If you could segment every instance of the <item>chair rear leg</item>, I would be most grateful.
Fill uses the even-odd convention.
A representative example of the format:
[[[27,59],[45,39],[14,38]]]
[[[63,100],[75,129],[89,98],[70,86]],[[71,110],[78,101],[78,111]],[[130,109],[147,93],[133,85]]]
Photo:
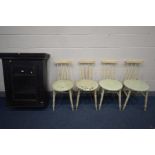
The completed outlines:
[[[79,103],[80,94],[80,90],[78,90],[76,103],[76,111],[78,109]]]
[[[102,105],[104,93],[104,90],[102,90],[100,99],[99,110],[100,110]]]
[[[97,111],[97,91],[95,89],[94,94],[94,98],[95,104],[95,108]]]
[[[72,111],[74,110],[73,100],[72,95],[72,90],[70,90],[69,93],[70,100]]]
[[[119,105],[119,109],[121,112],[121,105],[122,107],[121,102],[121,89],[118,93],[118,97]]]
[[[125,109],[128,102],[129,98],[131,94],[131,90],[129,90],[129,93],[128,91],[127,96],[123,107],[122,111]]]
[[[148,91],[147,93],[146,91],[145,96],[144,109],[144,111],[147,111],[147,107],[148,99]]]
[[[53,111],[55,111],[55,101],[56,93],[57,92],[53,91]]]

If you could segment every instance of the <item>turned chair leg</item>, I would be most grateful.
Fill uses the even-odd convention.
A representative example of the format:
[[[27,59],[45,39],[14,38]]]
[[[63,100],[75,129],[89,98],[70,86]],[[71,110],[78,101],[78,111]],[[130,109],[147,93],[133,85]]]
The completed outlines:
[[[102,105],[104,93],[104,90],[102,90],[100,99],[99,110],[100,110]]]
[[[77,98],[76,103],[76,110],[77,110],[79,103],[80,94],[80,90],[78,90]]]
[[[95,107],[97,111],[97,91],[95,89],[94,94],[94,95]]]
[[[145,96],[144,109],[145,112],[147,109],[148,97],[148,91],[147,93],[146,91]]]
[[[73,100],[72,95],[72,90],[70,90],[69,93],[70,100],[72,111],[74,110]]]
[[[57,92],[53,91],[53,112],[55,109],[55,101],[56,93]]]
[[[131,90],[129,90],[129,91],[126,98],[122,111],[126,108],[127,103],[131,94]]]
[[[121,102],[121,89],[118,93],[119,106],[119,110],[121,111],[121,105],[122,107]]]

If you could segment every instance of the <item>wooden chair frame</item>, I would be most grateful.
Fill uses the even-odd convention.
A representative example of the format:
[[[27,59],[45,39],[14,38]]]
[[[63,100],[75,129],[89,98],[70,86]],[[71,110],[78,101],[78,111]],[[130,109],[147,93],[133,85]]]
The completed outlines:
[[[102,60],[101,63],[103,64],[102,75],[103,79],[110,79],[115,80],[115,65],[119,62],[115,60],[111,60],[107,59],[108,60]],[[121,105],[122,107],[121,102],[121,90],[117,91],[107,91],[103,89],[104,88],[100,88],[103,90],[101,90],[101,94],[99,106],[99,110],[100,110],[103,102],[103,98],[105,93],[105,91],[108,92],[112,93],[116,93],[118,96],[119,109],[121,110]]]
[[[71,80],[71,68],[72,62],[69,60],[59,60],[61,61],[56,61],[55,63],[57,70],[57,80]],[[72,94],[72,90],[69,90],[69,99],[70,97],[71,107],[73,111],[74,109]],[[57,91],[53,90],[53,112],[55,109],[55,102],[56,92]]]
[[[145,61],[141,60],[126,60],[124,61],[127,68],[126,67],[125,77],[124,75],[124,80],[129,80],[133,79],[135,80],[139,80],[140,75],[139,74],[139,65],[140,65]],[[126,98],[123,106],[122,111],[124,111],[127,105],[127,104],[132,92],[135,92],[134,90],[126,88],[125,86],[123,89],[123,91],[126,96]],[[139,92],[145,97],[144,102],[144,111],[148,110],[147,109],[148,95],[148,91],[144,91],[146,92]],[[139,91],[135,91],[137,92]]]
[[[79,60],[80,70],[80,80],[93,80],[93,66],[95,63],[95,61],[93,60],[81,60],[80,62]],[[80,94],[82,90],[78,89],[76,104],[76,110],[78,109],[79,103]],[[95,107],[97,111],[97,90],[94,90],[94,95]]]
[[[102,71],[103,76],[102,74],[103,79],[110,79],[114,80],[115,78],[115,65],[119,62],[116,60],[110,60],[106,59],[108,60],[102,60],[101,62],[103,65],[103,70],[102,68],[103,72]],[[118,96],[119,109],[121,110],[121,90],[117,91],[107,91],[111,93],[112,92],[117,94]],[[105,95],[105,91],[102,87],[100,101],[99,106],[99,110],[100,110],[102,105],[103,99],[104,93]]]

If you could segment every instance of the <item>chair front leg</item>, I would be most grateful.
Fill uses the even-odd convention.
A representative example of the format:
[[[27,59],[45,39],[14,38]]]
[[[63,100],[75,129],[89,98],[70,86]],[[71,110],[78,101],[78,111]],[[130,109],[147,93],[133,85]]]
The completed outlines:
[[[118,93],[119,106],[119,110],[121,111],[121,105],[122,107],[121,102],[121,89]]]
[[[76,110],[77,110],[79,103],[80,94],[80,90],[78,90],[76,103]]]
[[[127,94],[127,96],[123,107],[122,112],[126,107],[127,103],[131,94],[131,90],[129,90]]]
[[[56,93],[53,89],[53,111],[55,111],[55,101]]]
[[[100,110],[102,105],[104,93],[104,90],[102,89],[100,100],[99,109]]]
[[[74,110],[73,100],[72,95],[72,90],[69,90],[69,94],[70,100],[72,111]]]
[[[95,89],[94,94],[94,95],[95,107],[97,111],[97,91]]]
[[[147,109],[148,97],[148,91],[147,93],[146,91],[145,96],[144,109],[145,112]]]

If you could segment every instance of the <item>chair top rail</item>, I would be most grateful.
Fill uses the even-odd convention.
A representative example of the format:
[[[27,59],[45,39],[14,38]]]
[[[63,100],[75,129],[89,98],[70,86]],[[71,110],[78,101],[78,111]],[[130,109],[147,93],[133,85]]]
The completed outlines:
[[[100,62],[103,64],[116,64],[120,61],[116,60],[105,59]]]
[[[135,60],[137,59],[133,59],[129,60],[125,60],[124,62],[127,64],[140,64],[144,63],[144,60],[139,59]]]
[[[96,61],[94,60],[83,60],[79,61],[79,64],[95,64]]]
[[[72,61],[70,60],[59,60],[54,62],[56,63],[54,64],[65,64],[63,65],[67,64],[65,65],[69,64],[72,64]]]

